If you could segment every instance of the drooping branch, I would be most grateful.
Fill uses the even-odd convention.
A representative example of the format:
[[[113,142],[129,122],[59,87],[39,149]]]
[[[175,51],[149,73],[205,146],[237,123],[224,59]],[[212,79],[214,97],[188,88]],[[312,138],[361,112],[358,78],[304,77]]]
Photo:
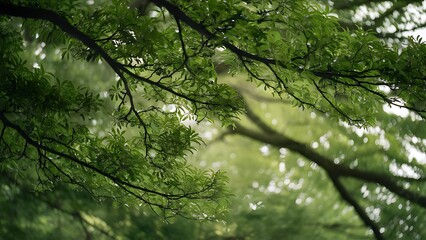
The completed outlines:
[[[354,197],[352,197],[340,180],[341,177],[349,177],[382,185],[387,188],[392,192],[401,197],[409,200],[425,208],[426,208],[426,198],[420,194],[416,194],[403,188],[391,180],[391,176],[385,175],[363,170],[354,169],[334,163],[333,161],[317,153],[307,145],[301,143],[291,139],[276,131],[265,123],[247,106],[247,116],[256,126],[260,128],[263,132],[254,131],[238,124],[236,127],[231,133],[242,135],[261,142],[269,144],[278,148],[285,148],[298,153],[305,157],[306,159],[315,163],[319,166],[327,173],[336,189],[344,201],[353,206],[355,211],[365,225],[371,229],[376,239],[380,240],[384,239],[379,227],[367,214]],[[410,181],[412,178],[398,178],[396,179]]]
[[[377,240],[384,240],[384,238],[381,233],[379,228],[375,222],[371,219],[370,218],[365,211],[346,189],[338,177],[329,172],[328,173],[328,174],[334,186],[339,193],[343,200],[344,200],[349,204],[354,207],[355,211],[367,227],[369,227],[373,232],[373,233]]]
[[[371,220],[362,208],[355,199],[350,196],[350,195],[341,183],[338,177],[342,176],[341,173],[332,171],[330,166],[334,163],[319,160],[321,159],[311,159],[307,159],[319,165],[322,169],[326,171],[333,183],[336,189],[344,200],[350,205],[353,206],[355,211],[360,218],[364,223],[366,227],[370,228],[373,232],[377,240],[381,240],[384,239],[379,230],[379,228],[375,222]],[[237,126],[233,132],[262,142],[267,143],[272,145],[271,142],[265,142],[265,138],[261,140],[258,138],[261,133],[252,134],[255,132],[250,132],[250,130],[241,126]],[[299,152],[294,150],[297,144],[288,139],[282,139],[281,143],[272,146],[287,148],[291,151]],[[265,129],[264,124],[257,125],[262,129]],[[271,138],[271,132],[268,132],[267,136],[268,134]]]
[[[264,96],[260,94],[258,94],[254,92],[250,89],[240,85],[230,84],[230,86],[231,86],[240,93],[240,95],[244,94],[245,95],[249,95],[251,99],[254,99],[258,101],[258,102],[269,103],[280,103],[289,104],[293,103],[289,100],[285,99],[276,98],[272,96]]]
[[[79,30],[78,27],[70,23],[66,18],[51,10],[39,8],[20,6],[7,3],[0,3],[0,15],[3,15],[35,19],[44,20],[52,23],[60,28],[63,32],[76,39],[95,52],[106,62],[119,77],[122,81],[124,86],[123,96],[120,97],[121,101],[119,108],[121,108],[125,102],[126,97],[129,102],[129,111],[123,119],[126,120],[130,114],[133,114],[144,131],[144,141],[148,144],[151,139],[147,129],[147,125],[136,105],[131,88],[129,78],[148,84],[156,88],[163,90],[188,101],[194,105],[195,109],[207,106],[218,106],[219,104],[207,100],[205,101],[197,99],[197,95],[193,96],[181,93],[168,86],[164,85],[158,81],[154,81],[148,78],[146,78],[135,73],[130,69],[116,60],[107,52],[92,38],[85,33]],[[146,152],[150,149],[147,147]]]
[[[264,133],[247,128],[241,125],[237,124],[237,126],[233,131],[233,133],[245,136],[258,141],[280,148],[286,148],[291,151],[299,153],[307,159],[315,163],[326,171],[331,172],[336,176],[349,177],[365,181],[379,184],[385,187],[392,192],[401,197],[426,208],[426,196],[421,195],[405,189],[397,184],[397,183],[391,180],[392,176],[386,175],[364,170],[354,169],[335,163],[330,159],[318,153],[307,145],[294,140],[282,134],[276,134]],[[411,181],[411,178],[407,178],[407,181]]]
[[[330,65],[327,70],[311,69],[303,69],[294,61],[302,57],[298,56],[292,58],[290,64],[280,60],[252,53],[234,45],[222,36],[208,29],[205,25],[190,17],[178,6],[167,0],[150,0],[159,7],[165,8],[177,21],[181,21],[200,34],[210,39],[214,39],[220,45],[237,55],[243,66],[249,74],[269,87],[271,87],[266,80],[262,79],[254,74],[247,65],[245,61],[254,61],[262,64],[271,70],[276,79],[284,88],[288,94],[302,104],[306,105],[318,110],[318,106],[303,99],[298,97],[290,91],[279,75],[270,67],[275,66],[300,73],[304,71],[310,71],[314,76],[336,82],[346,87],[356,88],[374,96],[379,96],[378,100],[398,107],[402,107],[418,113],[421,115],[426,112],[425,109],[413,107],[409,104],[402,104],[394,98],[382,94],[381,90],[377,90],[377,86],[386,86],[391,87],[398,83],[384,80],[386,76],[393,75],[388,73],[389,69],[385,67],[380,69],[371,69],[362,72],[333,69]],[[363,118],[359,119],[353,119],[349,114],[338,107],[331,101],[325,97],[329,105],[335,112],[351,122],[356,122],[363,121]],[[344,78],[353,80],[354,84],[339,80]],[[368,82],[360,80],[369,78],[375,80]],[[366,1],[359,1],[352,4],[358,4],[362,5]],[[322,94],[321,88],[316,88],[317,92]],[[242,20],[246,21],[245,18],[241,17]],[[273,86],[272,89],[276,90]]]
[[[17,17],[45,20],[50,22],[57,26],[63,31],[72,37],[80,41],[85,45],[94,51],[106,61],[117,75],[123,80],[126,90],[126,94],[128,94],[132,106],[133,102],[131,95],[132,94],[129,87],[128,81],[124,74],[125,73],[138,80],[159,88],[177,96],[192,102],[204,104],[211,104],[213,103],[203,102],[187,96],[174,90],[173,89],[154,81],[136,74],[129,70],[122,64],[113,59],[101,46],[96,43],[96,41],[73,25],[64,17],[51,10],[39,8],[21,6],[5,3],[0,3],[0,15],[14,16]]]
[[[194,104],[211,105],[218,105],[208,101],[202,101],[193,96],[178,92],[172,88],[163,84],[141,76],[128,69],[127,66],[116,61],[99,45],[91,38],[69,22],[66,18],[50,10],[30,7],[19,6],[6,3],[0,3],[0,15],[5,15],[37,19],[46,20],[56,25],[65,32],[71,36],[79,40],[95,52],[105,60],[123,81],[125,90],[125,94],[128,98],[130,103],[130,110],[136,117],[142,126],[146,125],[143,120],[139,115],[134,103],[131,90],[126,75],[132,78],[168,92],[174,95],[187,100]],[[220,44],[236,54],[246,68],[245,61],[249,60],[261,63],[271,70],[276,78],[285,89],[288,94],[301,103],[319,110],[317,105],[300,98],[287,89],[288,87],[277,73],[271,67],[271,65],[279,66],[280,68],[292,70],[298,72],[311,70],[307,69],[302,69],[294,64],[289,65],[276,59],[265,57],[248,52],[240,48],[213,32],[209,30],[202,24],[193,19],[186,14],[177,6],[166,0],[152,0],[153,3],[168,10],[174,17],[178,24],[179,34],[182,34],[182,27],[179,22],[182,22],[209,39],[214,39]],[[350,77],[356,80],[359,78],[377,78],[381,75],[352,72],[345,74],[335,70],[333,71],[326,70],[322,71],[316,70],[312,70],[313,75],[318,77],[325,78],[332,80],[338,80],[338,78]],[[403,107],[421,113],[425,112],[426,110],[422,109],[417,109],[406,104],[399,104],[391,98],[381,99],[382,101],[399,107]],[[367,85],[375,86],[376,83],[367,83],[363,84],[356,84],[350,87],[360,88],[370,94],[381,94],[364,86]],[[351,119],[346,112],[339,111],[333,103],[329,102],[332,108],[336,109],[338,114],[340,114],[347,119]],[[351,85],[340,81],[335,81],[347,86]],[[385,83],[381,82],[380,85],[389,85],[392,83]],[[181,45],[183,43],[181,38]]]
[[[130,182],[114,176],[113,175],[98,168],[85,161],[84,161],[73,155],[68,154],[45,145],[34,139],[19,126],[10,121],[4,113],[0,111],[0,119],[3,123],[3,125],[16,131],[26,142],[29,145],[36,148],[39,152],[42,151],[56,156],[68,161],[74,162],[84,168],[94,172],[112,181],[125,192],[126,192],[149,205],[157,206],[163,209],[169,209],[169,204],[163,205],[150,201],[143,196],[146,194],[151,194],[159,196],[170,201],[176,201],[183,198],[190,199],[200,199],[213,198],[209,195],[203,195],[203,193],[211,189],[212,185],[209,184],[199,191],[189,192],[184,192],[180,194],[170,194],[147,188],[133,184]],[[141,190],[142,194],[136,192]],[[213,178],[212,184],[216,181]],[[44,153],[43,156],[47,157]]]

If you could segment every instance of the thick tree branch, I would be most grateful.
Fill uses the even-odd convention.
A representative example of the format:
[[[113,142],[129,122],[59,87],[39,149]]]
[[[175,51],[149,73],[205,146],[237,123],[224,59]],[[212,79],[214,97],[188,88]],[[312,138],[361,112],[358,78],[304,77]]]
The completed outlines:
[[[385,187],[392,192],[401,197],[409,200],[425,208],[426,206],[426,197],[406,190],[393,181],[391,180],[392,176],[366,171],[354,169],[334,163],[333,161],[317,153],[308,146],[291,139],[277,132],[265,123],[248,107],[247,113],[247,117],[263,131],[262,133],[237,125],[233,132],[279,148],[286,148],[291,151],[299,153],[307,159],[319,165],[330,177],[336,189],[344,200],[353,207],[358,215],[365,225],[371,229],[378,240],[384,239],[377,224],[372,220],[369,217],[363,209],[351,195],[347,191],[340,181],[339,177],[352,177],[357,179],[379,184]],[[396,179],[406,181],[413,180],[410,178],[402,178],[396,177]]]
[[[249,129],[241,125],[237,124],[237,127],[232,131],[236,134],[239,134],[261,142],[266,143],[279,148],[286,148],[303,156],[307,159],[315,163],[328,172],[332,172],[334,176],[350,177],[365,181],[379,184],[385,187],[390,191],[403,198],[411,201],[425,208],[426,208],[426,197],[411,191],[407,190],[400,186],[395,182],[391,180],[393,176],[386,175],[363,170],[349,168],[349,167],[334,163],[332,160],[318,153],[305,144],[298,142],[278,133],[263,133]],[[407,181],[412,180],[409,177]],[[252,122],[256,123],[256,119]]]
[[[370,219],[370,218],[365,211],[351,195],[340,181],[340,179],[331,173],[329,171],[328,174],[334,185],[336,189],[339,193],[343,200],[344,200],[349,204],[354,207],[355,211],[367,227],[369,227],[373,232],[373,233],[377,240],[384,240],[384,238],[381,233],[380,229],[374,221]]]
[[[248,104],[246,104],[246,113],[247,117],[265,132],[269,134],[279,134],[279,133],[262,121],[258,115],[256,115]]]
[[[265,123],[248,107],[247,116],[251,121],[265,132],[260,132],[249,129],[241,125],[237,125],[233,132],[270,145],[280,148],[285,148],[298,153],[315,163],[326,171],[333,174],[336,177],[350,177],[365,181],[379,184],[385,187],[390,191],[405,199],[409,200],[425,208],[426,208],[426,197],[405,189],[392,180],[390,176],[372,172],[350,168],[336,163],[330,159],[318,153],[305,144],[296,141],[274,130]],[[417,180],[417,179],[397,177],[398,180],[409,181]]]
[[[278,98],[276,98],[272,96],[265,96],[261,94],[255,93],[255,91],[249,87],[244,87],[246,86],[240,85],[230,84],[236,91],[240,93],[240,95],[245,94],[243,95],[248,95],[251,97],[249,98],[258,101],[256,102],[269,103],[286,104],[290,104],[293,103],[289,100]]]
[[[390,179],[393,177],[368,171],[354,169],[341,165],[335,163],[331,160],[317,153],[308,146],[291,139],[277,132],[265,123],[249,108],[247,108],[247,117],[263,131],[262,133],[255,131],[239,125],[233,130],[233,133],[239,134],[261,142],[266,143],[279,148],[286,148],[291,151],[299,153],[307,159],[319,165],[322,169],[326,171],[343,200],[352,206],[365,225],[372,230],[376,239],[380,240],[384,239],[377,224],[369,218],[365,211],[358,203],[348,192],[340,181],[339,177],[352,177],[357,179],[379,184],[385,187],[392,192],[403,198],[407,199],[425,208],[426,208],[426,197],[406,190]]]
[[[307,157],[307,159],[317,164],[327,172],[333,183],[336,189],[344,200],[349,204],[354,207],[354,209],[366,226],[370,228],[373,232],[377,240],[381,240],[384,239],[379,230],[379,227],[368,216],[359,204],[350,195],[341,183],[339,179],[340,176],[344,176],[341,171],[336,171],[337,166],[341,166],[334,163],[321,157],[317,156],[315,158],[311,158]],[[285,139],[283,138],[279,144],[272,144],[272,142],[265,142],[265,139],[259,140],[260,133],[255,134],[248,129],[241,126],[237,126],[237,128],[233,131],[242,135],[247,136],[253,139],[267,143],[277,147],[283,147],[293,151],[297,152],[306,157],[306,154],[301,154],[304,151],[296,150],[300,144],[297,143],[289,139]],[[258,122],[259,117],[252,120]],[[267,135],[271,136],[272,132],[269,131]],[[261,130],[264,127],[260,126]],[[301,147],[306,149],[308,147]]]

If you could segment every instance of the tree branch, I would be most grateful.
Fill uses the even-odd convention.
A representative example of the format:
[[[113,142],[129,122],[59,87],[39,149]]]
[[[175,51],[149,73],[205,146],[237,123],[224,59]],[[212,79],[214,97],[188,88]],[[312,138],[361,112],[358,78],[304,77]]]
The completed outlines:
[[[332,181],[334,186],[339,193],[343,200],[344,200],[349,204],[354,207],[355,211],[367,227],[369,227],[373,232],[377,240],[384,240],[384,237],[383,237],[377,224],[372,220],[370,218],[364,210],[358,203],[350,194],[346,189],[342,183],[340,182],[339,178],[334,175],[330,172],[327,172],[329,176]]]
[[[407,190],[400,186],[390,179],[394,176],[386,175],[363,170],[354,169],[341,165],[335,163],[331,160],[321,155],[306,145],[291,139],[277,132],[265,123],[249,108],[247,108],[247,117],[261,129],[265,132],[263,133],[257,132],[237,124],[236,128],[231,132],[242,135],[261,142],[269,144],[278,148],[286,148],[292,151],[300,154],[310,161],[314,162],[326,171],[343,200],[350,204],[366,226],[372,230],[376,239],[380,240],[384,239],[377,224],[372,220],[369,217],[364,210],[352,196],[348,192],[340,181],[339,177],[351,177],[356,179],[374,183],[381,185],[397,195],[419,205],[424,208],[426,208],[426,197]],[[409,178],[403,178],[397,177],[398,180],[404,180],[409,181],[413,179]]]
[[[240,56],[267,64],[276,64],[277,61],[273,59],[261,57],[250,53],[240,49],[234,45],[227,41],[223,39],[219,39],[215,34],[210,31],[203,25],[195,21],[187,15],[177,6],[173,4],[166,0],[149,0],[159,7],[163,7],[169,11],[175,18],[181,20],[193,29],[200,33],[201,35],[205,36],[210,39],[214,39],[219,40],[220,43],[231,51]]]
[[[395,176],[393,176],[362,170],[349,168],[349,167],[335,163],[330,159],[318,153],[308,146],[307,145],[294,140],[279,133],[261,133],[247,128],[241,125],[237,124],[235,130],[234,128],[233,133],[242,135],[261,142],[266,143],[279,148],[286,148],[291,151],[299,153],[307,159],[315,163],[328,172],[333,173],[334,176],[339,176],[350,177],[369,182],[376,183],[385,187],[390,191],[403,198],[415,203],[424,208],[426,208],[426,196],[407,190],[400,186],[395,182],[390,179]],[[258,118],[251,121],[259,126],[257,122],[261,120]],[[413,179],[407,178],[407,182]],[[397,179],[401,180],[403,179],[399,178]]]
[[[130,194],[134,196],[148,204],[157,206],[161,208],[168,208],[167,204],[163,206],[159,204],[153,203],[142,197],[144,194],[140,195],[128,189],[138,190],[147,193],[157,195],[169,200],[175,201],[183,198],[192,199],[204,199],[212,196],[200,196],[198,195],[208,190],[212,187],[209,185],[200,191],[183,193],[181,194],[169,194],[146,188],[133,184],[120,178],[118,178],[76,157],[59,151],[55,149],[51,148],[40,143],[35,140],[29,135],[19,126],[11,122],[4,114],[5,113],[0,112],[0,119],[4,125],[14,130],[30,145],[34,147],[39,150],[42,150],[55,155],[62,158],[76,163],[81,166],[105,177],[113,182],[118,185],[121,189]],[[212,183],[216,180],[212,180]]]
[[[150,0],[159,7],[163,7],[175,18],[187,24],[191,28],[200,34],[209,38],[217,40],[218,43],[237,55],[238,57],[249,74],[261,81],[266,85],[268,85],[267,81],[263,81],[250,71],[245,62],[246,59],[253,60],[262,63],[270,69],[274,73],[276,80],[282,83],[287,93],[302,104],[307,104],[315,109],[319,110],[316,105],[305,101],[291,93],[293,91],[289,91],[284,83],[271,67],[271,65],[280,67],[298,72],[307,71],[311,71],[316,77],[324,77],[331,80],[341,77],[351,77],[352,79],[359,78],[373,78],[377,81],[383,81],[379,80],[388,69],[374,69],[380,72],[378,74],[370,75],[361,73],[349,72],[353,75],[343,74],[338,71],[333,71],[323,70],[323,71],[304,69],[299,68],[295,65],[289,65],[280,60],[256,55],[239,48],[225,39],[217,35],[216,33],[209,30],[202,24],[191,18],[176,5],[167,0]],[[363,118],[359,119],[352,119],[349,115],[338,108],[330,101],[326,98],[329,104],[334,111],[350,121],[364,121]],[[381,92],[366,88],[365,86],[358,85],[354,87],[360,87],[368,94],[378,95]],[[418,109],[404,105],[404,108],[420,113],[426,112],[426,110],[422,109]],[[382,100],[385,102],[396,106],[400,106],[390,98]],[[361,0],[350,4],[358,5],[365,4],[372,1]],[[377,85],[374,81],[369,84],[373,86]],[[378,0],[377,0],[373,2],[383,2]],[[380,85],[386,85],[381,83],[380,83]],[[388,83],[389,85],[394,83]]]
[[[7,3],[0,3],[0,15],[5,15],[26,18],[45,20],[50,22],[56,25],[63,31],[72,37],[79,40],[85,45],[97,53],[108,63],[113,70],[123,81],[125,85],[126,90],[132,105],[133,102],[130,89],[126,78],[123,73],[125,73],[136,79],[166,91],[172,94],[190,101],[205,104],[212,104],[208,102],[202,102],[187,96],[159,83],[138,75],[134,73],[121,64],[116,61],[99,45],[90,37],[86,34],[82,32],[76,27],[74,26],[65,18],[53,11],[45,9],[30,7],[20,6]]]
[[[343,166],[341,166],[333,163],[329,160],[322,159],[317,157],[317,158],[306,158],[309,160],[318,164],[322,168],[326,171],[333,183],[336,189],[344,200],[349,204],[354,207],[355,211],[367,227],[369,227],[373,232],[377,240],[382,240],[384,239],[379,230],[379,228],[374,221],[371,220],[362,208],[356,201],[355,199],[351,197],[338,178],[340,176],[346,175],[339,171],[335,171]],[[270,144],[274,146],[282,148],[283,147],[293,151],[297,152],[306,157],[306,152],[295,150],[299,144],[294,143],[290,140],[282,140],[280,144],[275,144],[271,141],[267,142],[263,138],[262,142]],[[251,138],[259,141],[258,135],[259,137],[260,133],[256,133],[257,137],[252,134],[249,130],[241,126],[237,126],[234,132]],[[268,133],[269,137],[272,133]]]

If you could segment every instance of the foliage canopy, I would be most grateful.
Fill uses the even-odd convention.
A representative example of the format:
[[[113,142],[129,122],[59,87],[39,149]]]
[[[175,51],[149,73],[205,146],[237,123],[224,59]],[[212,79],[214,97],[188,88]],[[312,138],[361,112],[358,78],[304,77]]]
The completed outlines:
[[[424,162],[413,160],[399,147],[408,138],[418,150],[425,152],[425,133],[422,128],[426,114],[426,46],[420,38],[409,38],[402,42],[403,46],[392,46],[370,30],[345,26],[333,9],[319,2],[309,1],[256,1],[226,0],[180,1],[154,0],[143,10],[133,8],[135,2],[114,0],[110,1],[48,0],[28,1],[1,0],[0,5],[0,119],[1,187],[6,196],[0,200],[7,202],[20,196],[40,199],[48,206],[64,212],[69,208],[82,209],[69,214],[96,228],[106,236],[112,236],[114,230],[95,223],[94,217],[84,215],[84,199],[92,198],[99,202],[110,205],[121,203],[133,209],[149,208],[166,219],[178,216],[193,219],[220,219],[227,209],[229,193],[226,175],[219,171],[204,171],[188,163],[188,159],[204,142],[194,128],[206,122],[221,122],[223,135],[237,135],[258,141],[278,149],[287,149],[302,156],[323,171],[320,180],[329,179],[332,187],[379,240],[396,234],[389,231],[384,234],[381,226],[391,227],[363,208],[361,204],[378,204],[386,199],[366,199],[347,190],[365,188],[370,184],[393,196],[398,204],[407,203],[411,208],[406,212],[422,211],[426,206],[426,196],[422,195],[424,176]],[[265,90],[258,96],[282,103],[291,102],[293,108],[285,107],[287,112],[295,111],[295,106],[321,116],[322,122],[314,122],[317,128],[332,128],[336,139],[333,145],[356,153],[343,155],[344,150],[329,152],[310,144],[311,139],[299,137],[290,129],[272,127],[263,120],[251,91],[245,91],[246,84],[220,77],[224,70],[237,78],[243,77]],[[386,133],[391,146],[368,149],[371,145],[356,151],[350,146],[362,144],[363,138],[357,138],[354,129],[373,128],[380,129],[364,138],[376,140]],[[410,118],[403,118],[384,112],[383,105],[405,109],[410,112]],[[20,224],[10,223],[0,234],[15,237],[18,231],[9,230]],[[408,168],[411,174],[396,174],[390,171],[393,165],[395,169]],[[345,5],[335,0],[336,10],[343,11]],[[425,234],[417,229],[411,236],[420,238]],[[60,199],[69,199],[66,204],[55,202],[58,195]],[[315,130],[313,134],[318,138],[325,133]],[[396,126],[405,126],[401,135]],[[292,112],[304,117],[305,112]],[[368,159],[359,155],[371,155]]]

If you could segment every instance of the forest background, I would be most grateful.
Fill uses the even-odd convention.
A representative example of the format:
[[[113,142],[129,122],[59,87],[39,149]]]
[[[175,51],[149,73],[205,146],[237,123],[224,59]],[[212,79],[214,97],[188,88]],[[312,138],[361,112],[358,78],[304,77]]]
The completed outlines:
[[[403,239],[422,239],[426,237],[425,222],[426,104],[426,46],[420,37],[409,37],[418,30],[424,30],[426,22],[424,1],[286,1],[226,0],[183,1],[178,0],[126,1],[77,0],[51,1],[0,0],[0,172],[0,239],[312,239]]]

